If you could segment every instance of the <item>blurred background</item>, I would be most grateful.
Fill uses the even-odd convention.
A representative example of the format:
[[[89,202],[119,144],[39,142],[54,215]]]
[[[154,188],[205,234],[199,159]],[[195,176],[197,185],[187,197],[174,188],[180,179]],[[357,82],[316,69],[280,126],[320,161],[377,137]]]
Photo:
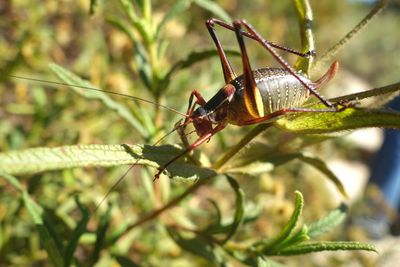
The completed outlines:
[[[101,88],[154,100],[184,112],[191,90],[198,89],[207,100],[224,84],[219,59],[215,57],[173,74],[167,90],[155,94],[138,74],[140,67],[135,62],[135,49],[127,36],[109,22],[126,17],[121,7],[112,1],[99,2],[92,15],[89,14],[89,1],[44,1],[18,0],[0,2],[0,152],[38,147],[51,147],[79,144],[151,144],[158,135],[173,128],[179,118],[175,115],[148,105],[120,99],[140,118],[143,111],[149,113],[152,123],[143,119],[148,135],[141,135],[116,114],[97,101],[86,99],[68,90],[62,90],[38,83],[11,79],[6,75],[11,74],[52,81],[58,80],[48,67],[48,63],[56,63],[87,79]],[[340,62],[340,70],[336,77],[322,92],[326,96],[333,97],[399,82],[400,59],[397,55],[400,50],[400,1],[391,1],[388,7],[363,31],[344,48],[335,59]],[[296,188],[305,194],[306,207],[304,217],[305,222],[320,217],[339,204],[341,197],[320,172],[296,160],[260,177],[239,177],[249,202],[262,207],[263,215],[252,230],[247,228],[244,232],[272,234],[276,232],[288,218],[292,210],[292,193]],[[60,224],[60,228],[74,225],[75,202],[71,196],[78,194],[82,202],[95,205],[127,167],[109,169],[97,168],[77,169],[46,173],[20,178],[31,194]],[[344,183],[353,203],[363,199],[362,195],[370,172],[370,163],[375,152],[383,142],[381,129],[369,129],[351,133],[343,137],[318,144],[307,149],[324,160]],[[38,237],[30,234],[34,230],[27,213],[23,209],[15,191],[0,179],[0,266],[26,266],[46,262],[46,254],[40,249]],[[267,39],[294,49],[301,47],[297,17],[292,1],[255,1],[221,0],[217,2],[232,19],[245,18]],[[113,205],[113,224],[128,220],[133,220],[157,207],[157,201],[163,201],[182,192],[189,185],[172,183],[162,178],[156,186],[151,184],[153,169],[147,171],[138,167],[124,180],[125,184],[109,197]],[[214,47],[204,24],[205,20],[216,15],[198,5],[193,4],[177,17],[167,22],[162,33],[164,56],[157,59],[157,72],[162,73],[191,52]],[[314,13],[314,28],[317,58],[344,36],[372,9],[374,1],[311,1]],[[146,227],[137,231],[116,245],[116,249],[140,262],[161,266],[160,258],[174,266],[185,266],[189,263],[205,267],[204,262],[182,251],[159,229]],[[383,252],[378,255],[365,253],[324,253],[309,257],[295,257],[285,261],[294,266],[300,259],[304,266],[367,266],[381,265],[398,244],[395,239],[382,245]],[[205,199],[212,198],[228,211],[232,203],[225,195],[227,184],[217,181],[214,185],[202,188],[173,211],[176,218],[190,216],[197,219],[200,226],[212,216],[206,212],[212,207]],[[223,151],[238,141],[249,129],[230,126],[198,149],[213,161]],[[277,66],[269,54],[253,42],[248,42],[252,67]],[[175,1],[152,1],[152,19],[159,22]],[[216,28],[225,48],[238,49],[234,34],[226,30]],[[346,228],[329,238],[365,240],[369,237],[352,230],[349,234]],[[232,57],[234,68],[241,73],[240,57]],[[179,143],[177,135],[170,135],[165,143]],[[329,67],[327,65],[311,75],[315,79]],[[296,56],[283,54],[290,64],[294,64]],[[111,259],[104,257],[105,266],[111,263]],[[274,140],[268,133],[262,139]]]

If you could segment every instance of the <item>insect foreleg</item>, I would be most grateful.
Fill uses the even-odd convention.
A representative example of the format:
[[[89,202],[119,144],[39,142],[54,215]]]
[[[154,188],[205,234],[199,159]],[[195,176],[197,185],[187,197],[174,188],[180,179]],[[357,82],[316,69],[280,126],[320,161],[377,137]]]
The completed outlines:
[[[191,121],[189,118],[190,116],[193,112],[197,104],[198,105],[203,106],[207,103],[206,102],[202,96],[197,90],[193,90],[190,95],[189,99],[188,106],[186,113],[186,118],[182,124],[178,122],[179,126],[176,125],[177,131],[179,135],[181,140],[185,147],[189,147],[190,146],[187,139],[185,132],[186,125],[187,126]],[[195,102],[194,98],[196,98]]]
[[[158,172],[154,175],[154,180],[159,178],[159,177],[165,170],[168,166],[178,159],[196,148],[211,138],[212,136],[226,127],[226,124],[219,124],[208,133],[207,133],[200,137],[192,144],[183,151],[174,157],[166,163],[158,168]]]

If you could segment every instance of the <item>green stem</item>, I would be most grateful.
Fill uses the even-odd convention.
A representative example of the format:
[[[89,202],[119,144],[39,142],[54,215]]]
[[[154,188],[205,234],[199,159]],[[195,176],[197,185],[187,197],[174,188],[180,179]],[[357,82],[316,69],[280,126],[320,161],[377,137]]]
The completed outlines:
[[[311,6],[308,0],[294,0],[294,4],[297,12],[300,29],[301,40],[302,48],[302,52],[315,51],[315,42],[313,33],[312,28],[313,18],[313,14]],[[295,65],[295,70],[300,70],[307,74],[308,74],[311,65],[312,65],[314,57],[312,56],[307,58],[299,57]]]
[[[143,7],[143,16],[145,19],[146,20],[150,20],[151,18],[152,8],[151,4],[151,0],[144,0]]]

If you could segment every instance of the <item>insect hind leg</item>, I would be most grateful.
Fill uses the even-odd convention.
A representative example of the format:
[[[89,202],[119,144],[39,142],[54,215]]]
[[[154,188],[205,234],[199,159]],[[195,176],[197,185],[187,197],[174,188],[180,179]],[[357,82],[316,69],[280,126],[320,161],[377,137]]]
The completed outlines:
[[[266,49],[267,49],[274,58],[292,75],[312,94],[320,100],[328,109],[332,109],[337,110],[337,105],[332,103],[317,92],[313,84],[310,84],[303,80],[291,66],[279,55],[267,40],[266,40],[255,30],[251,24],[244,20],[238,20],[234,23],[244,26],[251,35],[253,35],[256,40]]]
[[[309,108],[292,108],[282,109],[266,115],[266,116],[261,117],[249,120],[243,121],[238,124],[241,126],[250,125],[260,123],[265,123],[269,121],[273,121],[279,117],[286,115],[290,113],[303,113],[307,112],[312,113],[320,113],[335,112],[339,112],[351,106],[351,104],[342,102],[343,103],[337,104],[330,108],[319,109]]]
[[[301,57],[308,58],[312,57],[316,54],[314,50],[311,50],[305,53],[303,53],[294,49],[278,44],[265,40],[263,40],[269,43],[269,45],[277,49],[279,49],[286,52],[294,54]],[[206,25],[210,25],[212,28],[214,24],[217,24],[222,27],[229,30],[234,31],[235,31],[235,27],[221,20],[214,18],[207,20]],[[252,34],[248,32],[242,31],[243,35],[256,41],[260,42],[260,41],[257,37]]]
[[[225,82],[226,84],[230,82],[236,78],[237,76],[234,71],[228,59],[227,58],[226,54],[219,39],[217,36],[216,31],[214,27],[214,23],[216,22],[216,19],[210,19],[206,21],[206,25],[210,35],[212,38],[217,48],[218,54],[221,61],[224,76]]]

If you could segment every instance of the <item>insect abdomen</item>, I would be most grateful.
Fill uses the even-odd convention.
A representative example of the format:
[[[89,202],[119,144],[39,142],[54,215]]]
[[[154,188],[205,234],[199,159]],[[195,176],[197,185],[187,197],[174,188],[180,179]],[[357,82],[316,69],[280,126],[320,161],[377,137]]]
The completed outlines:
[[[253,71],[254,78],[261,95],[265,115],[287,108],[293,108],[300,107],[306,101],[309,96],[309,92],[288,70],[281,68],[262,68]],[[235,94],[228,108],[227,119],[230,124],[239,125],[246,121],[255,119],[246,109],[244,101],[244,91],[243,76],[239,76],[230,83],[236,88]],[[306,83],[311,83],[311,81],[305,77],[300,75]]]
[[[256,83],[262,97],[264,106],[264,112],[267,114],[287,108],[299,107],[306,101],[309,96],[309,91],[290,73],[286,69],[278,68],[261,68],[263,69],[258,69],[253,72]],[[311,83],[308,79],[301,75],[305,82]]]

